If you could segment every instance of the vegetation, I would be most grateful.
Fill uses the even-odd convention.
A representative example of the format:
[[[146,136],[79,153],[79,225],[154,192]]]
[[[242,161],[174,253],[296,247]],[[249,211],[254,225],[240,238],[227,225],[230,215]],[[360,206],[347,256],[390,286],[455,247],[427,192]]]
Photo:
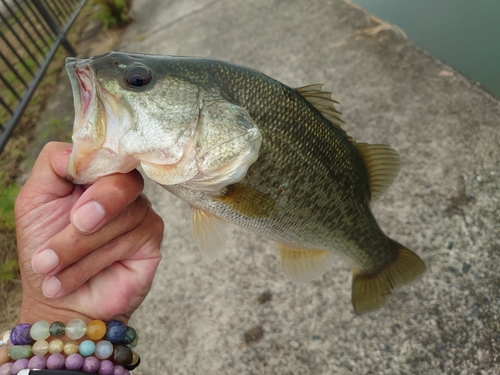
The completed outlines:
[[[101,10],[98,16],[102,23],[105,30],[109,28],[123,27],[133,19],[131,12],[132,4],[132,0],[100,0]]]
[[[15,228],[14,213],[14,203],[17,195],[19,191],[19,187],[16,183],[12,183],[0,190],[0,228],[4,228],[8,230],[12,230]]]

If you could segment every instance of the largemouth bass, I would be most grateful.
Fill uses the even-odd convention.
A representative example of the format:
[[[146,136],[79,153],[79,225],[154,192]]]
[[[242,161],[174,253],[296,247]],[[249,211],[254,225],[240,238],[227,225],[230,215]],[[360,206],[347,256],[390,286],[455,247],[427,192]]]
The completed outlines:
[[[76,114],[73,138],[74,144],[68,167],[68,178],[78,184],[91,183],[100,177],[117,172],[126,173],[141,165],[148,176],[191,205],[193,236],[205,259],[211,263],[220,256],[227,240],[229,223],[248,229],[276,242],[283,271],[293,281],[305,281],[323,274],[341,255],[353,268],[352,301],[355,313],[359,314],[383,307],[394,288],[410,282],[423,273],[426,265],[418,256],[383,233],[371,212],[370,202],[380,196],[394,180],[399,169],[399,155],[387,146],[358,143],[341,128],[342,121],[329,92],[322,91],[320,84],[293,89],[257,71],[233,64],[211,59],[134,54],[121,52],[112,52],[85,60],[67,59],[66,66],[72,84]]]

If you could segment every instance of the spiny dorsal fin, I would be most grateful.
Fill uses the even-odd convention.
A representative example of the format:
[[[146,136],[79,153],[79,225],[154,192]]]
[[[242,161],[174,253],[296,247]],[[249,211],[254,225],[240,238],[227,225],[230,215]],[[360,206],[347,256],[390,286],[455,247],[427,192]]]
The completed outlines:
[[[355,313],[359,315],[382,307],[387,301],[393,289],[408,283],[418,278],[425,270],[425,263],[414,253],[398,243],[391,240],[396,248],[396,255],[395,260],[386,267],[380,271],[372,274],[366,274],[359,270],[353,270],[352,295],[352,302]]]
[[[307,281],[324,273],[332,264],[336,258],[332,252],[324,250],[319,250],[303,249],[283,244],[278,244],[279,248],[279,254],[282,267],[285,274],[291,280],[297,282]]]
[[[312,105],[326,118],[339,129],[345,134],[344,130],[341,127],[344,122],[340,117],[341,113],[335,109],[334,104],[340,104],[331,98],[332,92],[323,91],[322,88],[323,84],[313,84],[308,86],[300,87],[295,89],[298,93]]]
[[[400,165],[400,161],[398,153],[386,145],[380,145],[378,144],[372,145],[364,143],[353,143],[360,152],[367,168],[369,176],[369,181],[371,192],[371,201],[378,199],[387,189],[395,179],[398,173]]]
[[[192,231],[195,242],[199,248],[202,256],[206,262],[211,263],[215,261],[226,247],[226,243],[228,238],[228,234],[229,224],[223,220],[207,212],[195,207],[191,207]]]

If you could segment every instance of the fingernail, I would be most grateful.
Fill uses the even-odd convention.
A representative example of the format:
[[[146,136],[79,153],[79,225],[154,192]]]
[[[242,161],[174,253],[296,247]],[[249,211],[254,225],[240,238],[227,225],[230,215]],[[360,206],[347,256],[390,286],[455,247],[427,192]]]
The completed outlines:
[[[59,264],[59,260],[57,254],[51,249],[46,249],[35,255],[32,259],[32,267],[34,271],[38,274],[46,275],[53,271]]]
[[[82,206],[75,211],[73,218],[73,222],[76,227],[83,233],[90,232],[104,219],[105,214],[104,210],[100,204],[94,201],[90,201]]]
[[[57,277],[53,276],[48,276],[50,277],[45,278],[42,288],[43,294],[48,298],[52,298],[56,296],[59,292],[61,289],[61,283]]]

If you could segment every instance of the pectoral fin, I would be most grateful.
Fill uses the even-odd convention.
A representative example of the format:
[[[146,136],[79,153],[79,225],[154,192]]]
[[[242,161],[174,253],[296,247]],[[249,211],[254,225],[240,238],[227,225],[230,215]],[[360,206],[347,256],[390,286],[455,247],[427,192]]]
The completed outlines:
[[[269,217],[278,207],[275,201],[267,195],[255,189],[240,183],[236,183],[227,187],[222,195],[214,197],[234,210],[247,217],[255,218],[258,217]]]
[[[356,270],[353,272],[352,293],[352,301],[355,313],[359,315],[382,307],[387,301],[393,289],[408,283],[419,277],[425,271],[425,264],[416,254],[395,242],[394,243],[397,247],[397,255],[394,261],[386,267],[377,273],[369,274]]]
[[[225,248],[228,237],[229,224],[223,220],[207,212],[191,206],[192,227],[192,231],[194,239],[201,252],[202,257],[209,263],[214,262],[221,254]]]
[[[307,281],[316,277],[324,273],[332,264],[336,258],[332,252],[323,250],[314,250],[298,248],[283,244],[279,244],[279,254],[282,267],[284,272],[289,279],[296,282]]]

